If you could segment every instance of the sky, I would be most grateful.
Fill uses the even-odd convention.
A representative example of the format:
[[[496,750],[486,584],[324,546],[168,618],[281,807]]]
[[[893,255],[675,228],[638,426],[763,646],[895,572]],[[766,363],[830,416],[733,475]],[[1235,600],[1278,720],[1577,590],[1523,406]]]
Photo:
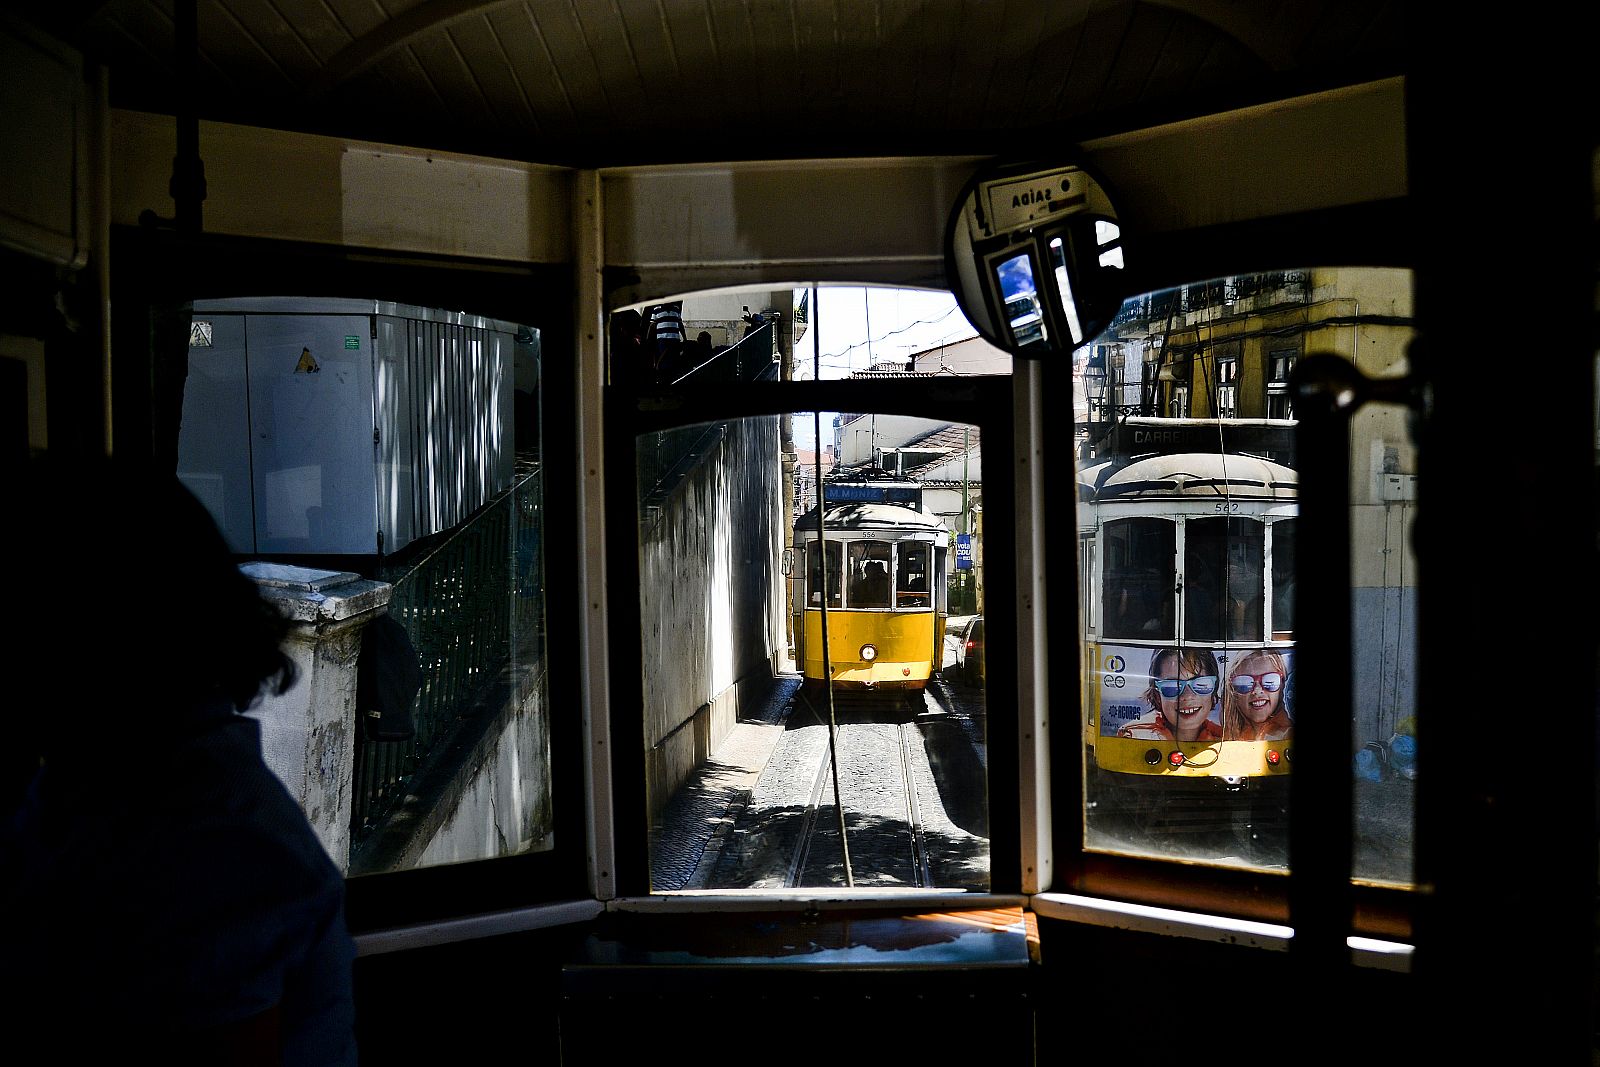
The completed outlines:
[[[818,307],[812,310],[810,327],[795,347],[796,378],[812,379],[817,342],[820,338],[822,379],[839,378],[884,361],[905,362],[912,353],[975,336],[976,331],[959,310],[950,292],[900,289],[823,286],[817,289]],[[796,447],[808,450],[814,448],[811,419],[795,419]],[[827,441],[833,414],[825,413],[822,433]]]

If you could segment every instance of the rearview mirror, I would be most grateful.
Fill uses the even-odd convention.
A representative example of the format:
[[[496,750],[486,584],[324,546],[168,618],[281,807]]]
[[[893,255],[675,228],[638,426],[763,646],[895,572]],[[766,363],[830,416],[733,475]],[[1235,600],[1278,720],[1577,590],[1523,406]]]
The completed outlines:
[[[1050,166],[1037,163],[991,164],[969,179],[951,217],[946,242],[947,270],[958,305],[985,340],[1019,358],[1033,359],[1066,354],[1101,333],[1110,324],[1125,297],[1122,231],[1103,183],[1079,165]]]

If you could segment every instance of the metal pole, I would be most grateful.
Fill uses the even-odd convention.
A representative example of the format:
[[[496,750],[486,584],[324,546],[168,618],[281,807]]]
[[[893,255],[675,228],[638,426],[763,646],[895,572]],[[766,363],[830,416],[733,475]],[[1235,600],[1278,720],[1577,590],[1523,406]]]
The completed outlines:
[[[1350,963],[1347,941],[1352,925],[1351,852],[1353,731],[1352,718],[1350,593],[1349,420],[1361,393],[1360,374],[1341,356],[1311,355],[1301,361],[1294,378],[1301,543],[1295,560],[1302,608],[1297,614],[1296,668],[1299,699],[1294,714],[1293,775],[1290,782],[1289,907],[1293,937],[1289,949],[1301,975],[1331,992],[1330,1004],[1340,1003]]]
[[[199,147],[197,107],[198,59],[198,33],[197,0],[180,0],[174,11],[175,35],[175,56],[178,78],[176,137],[177,149],[168,190],[175,204],[175,218],[178,231],[195,236],[202,231],[202,203],[206,197],[206,182]]]
[[[828,739],[833,792],[847,888],[854,886],[845,819],[838,777],[837,728],[828,626],[829,592],[824,522],[825,496],[821,464],[821,434],[820,411],[813,411],[815,445],[814,460],[816,475],[817,523],[820,582],[821,586],[820,609],[821,639],[828,712]],[[820,381],[820,307],[816,286],[812,289],[814,345],[814,378]]]

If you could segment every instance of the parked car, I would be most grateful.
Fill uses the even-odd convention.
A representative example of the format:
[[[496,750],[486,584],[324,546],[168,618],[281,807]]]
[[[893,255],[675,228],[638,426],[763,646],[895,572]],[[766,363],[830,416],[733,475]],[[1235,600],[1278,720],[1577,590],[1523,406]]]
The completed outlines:
[[[1024,346],[1044,340],[1044,327],[1037,295],[1033,292],[1028,292],[1010,298],[1006,303],[1006,311],[1012,333],[1017,345]]]
[[[955,655],[956,676],[962,683],[975,688],[983,688],[985,684],[984,616],[975,615],[963,626]]]

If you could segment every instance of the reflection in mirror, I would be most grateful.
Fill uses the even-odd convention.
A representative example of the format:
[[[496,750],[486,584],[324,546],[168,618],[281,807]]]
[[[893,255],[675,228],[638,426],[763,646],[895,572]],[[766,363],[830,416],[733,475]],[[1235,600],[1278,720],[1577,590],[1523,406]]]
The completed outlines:
[[[1101,246],[1104,250],[1100,252],[1097,260],[1100,266],[1124,269],[1123,252],[1120,243],[1110,248],[1103,247],[1111,244],[1120,238],[1120,227],[1114,223],[1106,220],[1096,220],[1095,229],[1097,245]]]
[[[1051,240],[1049,247],[1053,271],[1063,311],[1073,343],[1082,344],[1083,334],[1066,266],[1064,243],[1060,237]]]
[[[1104,186],[1081,166],[993,165],[973,176],[951,217],[946,244],[947,269],[957,300],[980,335],[1015,355],[1033,358],[1066,353],[1106,327],[1122,302],[1124,260],[1121,229]],[[1056,285],[1040,288],[1039,269],[1047,263]]]
[[[1026,252],[1002,260],[994,267],[1005,309],[1005,318],[1013,343],[1021,348],[1047,340],[1048,334],[1042,318],[1039,299],[1031,261]]]

